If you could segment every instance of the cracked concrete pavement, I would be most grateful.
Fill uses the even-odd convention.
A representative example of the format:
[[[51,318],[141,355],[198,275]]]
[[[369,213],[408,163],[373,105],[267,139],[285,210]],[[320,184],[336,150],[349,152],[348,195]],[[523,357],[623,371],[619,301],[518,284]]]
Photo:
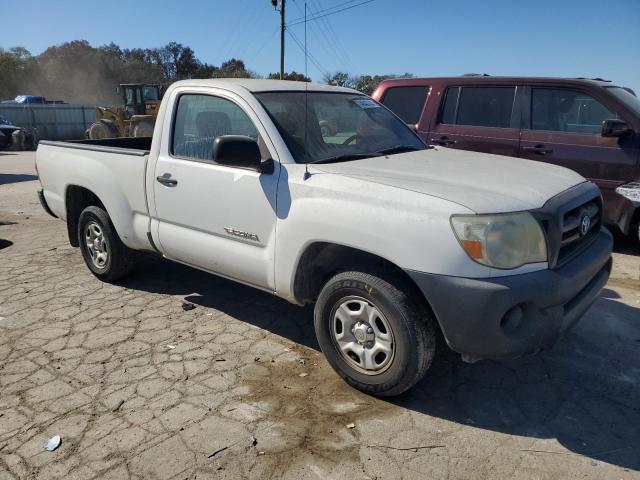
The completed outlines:
[[[311,309],[297,307],[261,292],[152,256],[143,259],[135,274],[117,285],[102,284],[85,268],[79,251],[68,245],[64,223],[45,214],[37,202],[32,153],[0,155],[0,479],[157,479],[278,478],[289,479],[476,479],[497,478],[574,479],[640,479],[640,253],[618,237],[613,276],[599,300],[578,325],[549,352],[509,362],[462,363],[456,355],[441,351],[427,377],[410,392],[396,399],[379,400],[350,389],[326,364],[314,339]],[[62,444],[54,453],[44,450],[48,438],[61,434]],[[189,312],[180,308],[184,300],[197,306]]]

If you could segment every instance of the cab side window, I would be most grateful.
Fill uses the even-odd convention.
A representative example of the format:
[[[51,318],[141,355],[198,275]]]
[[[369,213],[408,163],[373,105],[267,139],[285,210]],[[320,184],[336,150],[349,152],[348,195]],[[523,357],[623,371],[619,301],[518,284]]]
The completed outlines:
[[[220,97],[205,95],[194,95],[188,94],[180,96],[175,116],[172,147],[172,154],[176,156],[204,160],[212,160],[213,154],[213,144],[216,137],[227,135],[241,135],[248,136],[258,141],[258,132],[249,117],[238,105],[231,101]]]
[[[605,120],[618,118],[617,114],[611,111],[589,95],[575,90],[544,88],[533,88],[531,100],[531,130],[537,130],[576,133],[599,134]]]

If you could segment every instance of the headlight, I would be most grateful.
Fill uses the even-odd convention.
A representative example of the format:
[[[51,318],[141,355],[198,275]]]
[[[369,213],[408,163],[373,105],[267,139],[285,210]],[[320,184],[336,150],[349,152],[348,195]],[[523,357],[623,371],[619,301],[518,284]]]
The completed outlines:
[[[640,183],[636,182],[633,182],[628,184],[623,185],[616,188],[616,193],[617,193],[632,201],[640,202]]]
[[[502,269],[513,269],[529,263],[545,262],[548,260],[545,236],[539,224],[529,212],[522,213],[487,215],[455,215],[451,217],[451,223],[455,234],[464,250],[474,261],[487,266]]]

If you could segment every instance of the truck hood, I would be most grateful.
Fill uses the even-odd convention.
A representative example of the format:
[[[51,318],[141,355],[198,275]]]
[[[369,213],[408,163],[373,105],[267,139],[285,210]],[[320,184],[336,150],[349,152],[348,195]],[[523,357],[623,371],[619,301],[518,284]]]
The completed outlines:
[[[519,211],[540,208],[552,197],[574,186],[586,181],[583,177],[571,170],[553,165],[510,157],[436,147],[421,151],[329,164],[310,165],[312,171],[343,175],[441,198],[464,206],[478,213],[495,213]]]

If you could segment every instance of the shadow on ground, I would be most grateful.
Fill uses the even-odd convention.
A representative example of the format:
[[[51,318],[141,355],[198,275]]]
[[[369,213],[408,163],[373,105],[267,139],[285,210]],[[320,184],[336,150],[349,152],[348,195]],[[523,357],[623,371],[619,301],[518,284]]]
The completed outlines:
[[[553,438],[574,454],[640,471],[640,309],[628,306],[614,299],[620,297],[614,290],[606,289],[603,296],[578,325],[549,352],[509,362],[482,361],[472,365],[461,362],[459,356],[447,351],[440,352],[425,379],[407,393],[389,401],[394,404],[427,415],[478,428],[531,438]],[[127,288],[172,295],[180,295],[194,304],[219,310],[234,317],[311,348],[319,350],[313,331],[313,313],[311,307],[300,308],[270,295],[196,270],[157,258],[147,258],[138,272],[123,284]],[[535,455],[567,454],[542,451]]]
[[[614,252],[623,254],[640,256],[640,240],[633,239],[631,235],[626,236],[620,231],[616,229],[610,229],[614,237]]]
[[[7,184],[17,183],[22,182],[37,180],[38,177],[34,175],[22,174],[8,174],[0,173],[0,185]]]

